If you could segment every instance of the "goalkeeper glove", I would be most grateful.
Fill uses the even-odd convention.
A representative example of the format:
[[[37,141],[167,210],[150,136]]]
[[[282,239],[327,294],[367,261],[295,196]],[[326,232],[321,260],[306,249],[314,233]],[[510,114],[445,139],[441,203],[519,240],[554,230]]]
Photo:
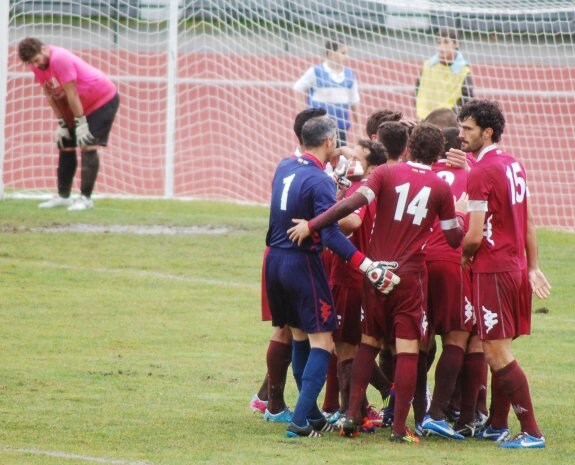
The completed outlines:
[[[64,118],[58,118],[58,128],[56,132],[56,139],[57,145],[60,150],[64,149],[64,140],[72,140],[72,138]]]
[[[75,131],[76,137],[76,141],[78,145],[83,146],[93,145],[95,142],[95,138],[91,133],[89,129],[88,123],[84,115],[79,117],[75,117],[75,122],[76,126]]]
[[[384,262],[378,261],[373,261],[366,257],[360,265],[360,269],[374,286],[382,293],[387,295],[393,290],[394,286],[400,283],[400,278],[385,266]]]
[[[345,159],[344,159],[338,163],[338,164],[331,174],[333,179],[338,187],[338,188],[343,189],[347,189],[351,186],[351,182],[346,178],[346,174],[349,166],[349,162]]]

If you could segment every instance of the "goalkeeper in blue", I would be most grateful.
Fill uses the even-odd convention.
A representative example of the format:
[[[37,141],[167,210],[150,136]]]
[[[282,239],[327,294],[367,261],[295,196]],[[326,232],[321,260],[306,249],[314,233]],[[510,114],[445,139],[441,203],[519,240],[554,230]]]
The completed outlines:
[[[325,270],[321,259],[322,243],[355,267],[360,269],[380,292],[388,294],[399,281],[398,277],[388,270],[379,262],[373,262],[362,254],[341,232],[335,223],[322,230],[320,235],[309,237],[299,245],[289,239],[287,232],[294,218],[312,219],[336,203],[336,189],[333,181],[324,171],[325,164],[333,156],[337,142],[337,127],[334,121],[325,116],[309,119],[302,128],[303,154],[299,157],[290,157],[281,161],[276,170],[272,185],[269,226],[265,243],[269,248],[264,270],[268,300],[274,327],[289,326],[293,336],[292,370],[299,392],[293,415],[286,432],[286,437],[318,437],[323,432],[331,432],[336,428],[326,421],[317,405],[317,398],[324,385],[328,366],[333,347],[332,331],[337,328],[337,318]]]

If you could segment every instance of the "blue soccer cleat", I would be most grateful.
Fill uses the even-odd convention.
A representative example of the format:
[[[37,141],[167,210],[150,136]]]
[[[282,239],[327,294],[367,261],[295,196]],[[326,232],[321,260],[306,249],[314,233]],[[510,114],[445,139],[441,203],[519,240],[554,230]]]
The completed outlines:
[[[309,422],[305,427],[300,427],[290,422],[286,431],[285,436],[289,438],[309,437],[314,438],[322,436],[320,432],[316,431]]]
[[[498,447],[512,449],[525,449],[546,448],[546,442],[544,436],[542,436],[539,438],[529,435],[528,433],[522,432],[516,436],[512,439],[504,441],[499,442]]]
[[[268,422],[285,423],[290,423],[292,419],[293,413],[287,406],[283,410],[276,414],[272,414],[266,407],[264,414],[264,420]]]
[[[478,439],[488,440],[496,442],[501,442],[505,440],[509,437],[510,433],[508,428],[493,428],[490,424],[484,429],[480,430],[476,432],[474,437]]]
[[[430,436],[437,436],[449,439],[463,440],[464,436],[456,432],[447,421],[443,420],[436,420],[432,419],[428,414],[424,419],[422,423],[422,430],[425,435]]]

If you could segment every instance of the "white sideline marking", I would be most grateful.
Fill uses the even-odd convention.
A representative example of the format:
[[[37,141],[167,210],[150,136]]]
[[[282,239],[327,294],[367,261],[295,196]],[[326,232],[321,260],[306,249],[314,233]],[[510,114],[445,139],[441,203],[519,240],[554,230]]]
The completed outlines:
[[[51,451],[46,451],[34,449],[25,449],[5,447],[1,451],[16,453],[21,453],[46,456],[59,458],[80,460],[92,462],[115,465],[154,465],[150,462],[144,461],[135,461],[88,456],[66,453],[67,452]]]
[[[0,257],[0,261],[18,262],[20,264],[76,271],[83,271],[109,274],[113,273],[120,274],[125,274],[151,278],[158,278],[185,282],[198,283],[217,286],[222,286],[243,288],[257,290],[261,289],[260,284],[254,284],[231,281],[216,280],[196,277],[176,275],[162,272],[146,271],[134,269],[91,268],[66,265],[52,262],[40,261],[42,262],[16,260],[4,257]]]

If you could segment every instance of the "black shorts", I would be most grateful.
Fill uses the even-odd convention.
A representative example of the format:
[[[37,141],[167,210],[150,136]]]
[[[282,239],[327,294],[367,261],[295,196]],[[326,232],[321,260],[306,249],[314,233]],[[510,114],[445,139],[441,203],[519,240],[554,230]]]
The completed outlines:
[[[99,108],[95,110],[86,117],[90,131],[97,141],[92,145],[106,146],[108,141],[109,134],[111,130],[120,102],[119,94],[117,93],[113,98]],[[75,135],[75,128],[71,128],[70,131],[72,138],[71,140],[64,139],[64,148],[73,148],[77,147]]]

